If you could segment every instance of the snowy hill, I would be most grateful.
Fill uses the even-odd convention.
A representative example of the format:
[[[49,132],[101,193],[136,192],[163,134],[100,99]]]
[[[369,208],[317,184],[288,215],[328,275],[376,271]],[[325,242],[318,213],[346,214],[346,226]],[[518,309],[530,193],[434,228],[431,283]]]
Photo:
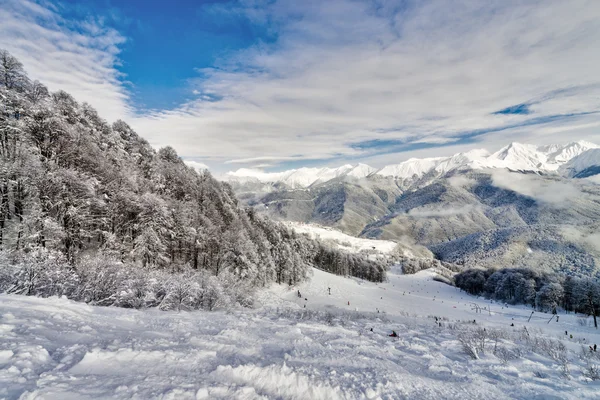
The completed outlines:
[[[596,399],[599,385],[589,378],[600,362],[599,353],[581,352],[589,344],[600,343],[600,335],[576,315],[559,314],[559,322],[554,316],[519,307],[509,307],[476,298],[433,280],[429,270],[408,277],[392,272],[388,283],[376,284],[343,278],[315,270],[313,280],[297,287],[275,286],[263,294],[263,307],[253,311],[177,313],[90,306],[62,299],[0,295],[0,397],[10,399],[308,399],[528,399],[535,398]],[[392,329],[399,333],[399,338],[388,337]],[[297,289],[304,295],[300,300],[296,294]]]

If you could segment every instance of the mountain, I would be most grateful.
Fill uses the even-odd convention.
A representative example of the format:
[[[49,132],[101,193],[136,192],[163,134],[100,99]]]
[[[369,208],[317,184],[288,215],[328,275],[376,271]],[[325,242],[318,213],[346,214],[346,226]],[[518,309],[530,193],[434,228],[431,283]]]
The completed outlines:
[[[565,164],[561,166],[561,172],[567,176],[577,178],[584,178],[600,174],[600,148],[593,148],[569,159]]]
[[[492,169],[503,168],[515,171],[526,171],[548,173],[553,173],[575,168],[566,166],[572,159],[579,158],[580,162],[576,165],[579,171],[584,163],[597,165],[597,159],[593,152],[586,156],[585,153],[591,150],[598,150],[600,146],[586,141],[579,141],[561,145],[551,145],[539,146],[514,142],[492,154],[484,149],[477,149],[447,157],[425,158],[421,159],[413,158],[397,164],[389,165],[376,169],[364,164],[353,165],[346,165],[336,168],[302,168],[279,172],[264,172],[260,170],[243,168],[226,174],[225,180],[236,184],[251,183],[282,184],[294,189],[305,188],[334,179],[353,178],[360,179],[375,175],[410,181],[421,178],[428,174],[440,176],[454,170],[463,168],[474,169]]]
[[[227,173],[226,180],[230,182],[241,183],[263,182],[264,183],[275,182],[286,185],[291,188],[304,188],[320,182],[326,182],[333,179],[342,177],[363,178],[377,171],[365,164],[360,164],[353,166],[348,164],[337,168],[304,168],[296,169],[275,173],[269,173],[259,170],[242,168],[232,172]]]
[[[242,201],[273,218],[329,226],[355,236],[384,239],[428,247],[440,260],[472,266],[534,266],[545,270],[572,273],[595,274],[600,263],[600,242],[594,232],[600,230],[600,186],[584,178],[600,172],[600,149],[592,143],[581,141],[560,145],[537,146],[512,143],[494,153],[476,150],[441,158],[411,159],[399,164],[391,165],[356,179],[342,172],[328,181],[313,178],[310,185],[294,189],[283,182],[253,181],[254,188],[239,182],[229,182]]]

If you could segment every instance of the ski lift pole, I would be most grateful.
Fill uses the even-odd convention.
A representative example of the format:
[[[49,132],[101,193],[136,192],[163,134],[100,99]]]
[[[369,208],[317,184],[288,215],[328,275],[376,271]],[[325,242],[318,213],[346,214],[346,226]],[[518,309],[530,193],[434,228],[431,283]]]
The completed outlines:
[[[534,311],[532,311],[530,316],[528,320],[529,323],[534,313]]]

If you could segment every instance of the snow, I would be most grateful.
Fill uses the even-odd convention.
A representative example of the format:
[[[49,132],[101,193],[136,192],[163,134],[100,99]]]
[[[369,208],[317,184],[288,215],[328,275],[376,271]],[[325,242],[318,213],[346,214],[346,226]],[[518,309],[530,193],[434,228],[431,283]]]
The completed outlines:
[[[433,171],[438,177],[451,171],[463,168],[478,169],[506,169],[522,171],[553,172],[575,169],[582,170],[592,165],[598,165],[598,153],[589,152],[594,149],[600,149],[598,145],[585,141],[577,141],[561,145],[556,144],[541,146],[513,142],[493,154],[484,149],[476,149],[463,153],[459,153],[449,157],[439,157],[418,159],[412,158],[403,162],[386,166],[378,170],[365,164],[359,164],[355,166],[349,164],[336,168],[303,168],[280,172],[265,172],[261,170],[243,168],[225,174],[227,180],[234,180],[242,183],[249,180],[254,180],[265,183],[281,182],[293,188],[305,188],[316,183],[326,182],[332,179],[346,177],[363,178],[375,175],[400,179],[407,179],[420,178]],[[579,159],[573,166],[566,166]]]
[[[407,179],[415,176],[420,177],[432,170],[446,158],[428,158],[420,159],[412,158],[399,164],[386,166],[377,172],[377,175],[386,176],[392,176],[398,178],[403,178]]]
[[[539,398],[596,399],[600,386],[581,375],[582,363],[577,354],[582,343],[600,342],[600,337],[593,328],[581,326],[574,315],[560,315],[560,322],[547,322],[551,316],[538,312],[527,322],[531,310],[520,307],[506,307],[467,295],[454,288],[432,280],[432,270],[405,277],[393,269],[387,283],[378,284],[335,276],[315,269],[312,280],[297,287],[273,286],[261,294],[263,306],[255,310],[183,313],[94,307],[64,299],[0,295],[0,323],[3,327],[0,345],[0,399],[90,399],[94,398],[137,399],[471,399]],[[557,363],[538,346],[537,353],[522,346],[522,355],[504,363],[489,350],[478,359],[468,358],[457,339],[458,332],[471,325],[489,328],[500,327],[509,332],[527,331],[544,338],[560,338],[569,350],[570,379],[564,378]],[[491,308],[491,314],[474,312],[473,304]],[[399,333],[399,338],[387,337],[392,328]],[[441,328],[432,315],[444,317]],[[573,340],[564,336],[565,329],[574,335]],[[302,291],[302,298],[297,297],[296,290]],[[508,348],[515,344],[500,342]]]
[[[350,176],[356,178],[363,178],[374,172],[374,169],[364,164],[359,164],[355,166],[348,164],[337,168],[302,168],[279,172],[266,172],[256,169],[241,168],[235,171],[228,172],[225,177],[226,180],[234,180],[242,183],[249,180],[256,180],[267,183],[281,182],[293,188],[304,188],[309,186],[318,182],[326,182],[332,179],[345,176]]]
[[[573,176],[591,167],[600,167],[600,148],[593,148],[595,149],[590,149],[582,153],[571,159],[565,164],[560,168],[564,173],[569,176]]]
[[[356,178],[363,178],[368,176],[376,172],[378,170],[365,164],[359,163],[359,164],[351,169],[346,175],[349,176]]]
[[[374,251],[386,254],[391,252],[397,247],[397,243],[392,241],[360,238],[345,234],[332,228],[326,227],[322,227],[310,224],[289,221],[284,223],[298,233],[307,234],[312,238],[316,238],[328,241],[333,241],[340,248],[355,253],[363,250],[368,251]]]

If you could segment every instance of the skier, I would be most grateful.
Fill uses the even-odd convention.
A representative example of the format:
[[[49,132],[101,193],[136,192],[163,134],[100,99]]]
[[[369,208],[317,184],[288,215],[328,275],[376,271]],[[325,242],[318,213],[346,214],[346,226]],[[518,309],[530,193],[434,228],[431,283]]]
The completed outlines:
[[[297,295],[300,299],[302,297],[300,292],[298,289],[297,294]]]
[[[331,289],[329,286],[328,289],[329,295],[331,295]]]
[[[398,336],[395,330],[392,330],[392,333],[388,336],[393,337],[398,337]]]
[[[594,352],[598,351],[597,350],[597,346],[595,343],[593,347]]]

